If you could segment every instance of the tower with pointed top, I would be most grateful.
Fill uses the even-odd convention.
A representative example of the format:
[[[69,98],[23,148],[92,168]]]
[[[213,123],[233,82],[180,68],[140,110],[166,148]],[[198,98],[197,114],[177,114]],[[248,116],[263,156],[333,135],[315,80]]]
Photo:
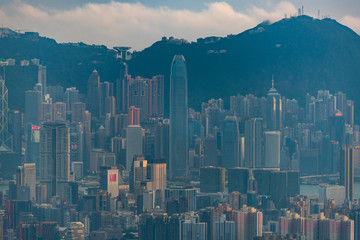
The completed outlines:
[[[10,133],[8,131],[8,110],[9,112],[8,105],[8,90],[5,84],[5,63],[0,62],[0,114],[0,147],[13,150],[12,149],[12,137]]]
[[[266,125],[268,130],[273,131],[280,131],[282,127],[282,120],[281,122],[282,114],[282,105],[281,96],[275,88],[274,85],[274,79],[272,76],[272,86],[267,95],[267,104]]]
[[[170,158],[169,165],[171,178],[186,178],[188,170],[188,105],[187,82],[187,70],[184,56],[180,55],[175,55],[172,62],[170,81]]]
[[[90,76],[88,80],[87,88],[88,108],[92,115],[96,117],[99,117],[101,112],[100,97],[100,77],[97,71],[98,70],[94,70]]]

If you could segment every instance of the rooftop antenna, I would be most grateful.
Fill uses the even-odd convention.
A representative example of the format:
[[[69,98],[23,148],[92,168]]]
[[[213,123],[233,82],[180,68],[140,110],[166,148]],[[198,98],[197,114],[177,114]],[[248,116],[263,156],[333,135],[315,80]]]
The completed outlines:
[[[304,6],[302,4],[302,15],[304,15]]]
[[[272,88],[274,88],[274,77],[272,73]]]

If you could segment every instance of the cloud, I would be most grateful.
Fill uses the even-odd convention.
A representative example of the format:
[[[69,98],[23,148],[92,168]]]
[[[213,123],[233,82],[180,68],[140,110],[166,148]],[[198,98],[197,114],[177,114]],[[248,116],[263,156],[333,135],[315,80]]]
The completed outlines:
[[[291,2],[282,2],[275,5],[269,10],[253,6],[243,12],[239,12],[226,2],[216,2],[208,4],[205,8],[200,11],[182,10],[172,9],[164,6],[155,8],[147,7],[140,3],[128,3],[112,2],[104,4],[91,3],[68,10],[62,10],[40,6],[33,6],[19,0],[0,7],[0,22],[6,26],[15,29],[27,29],[38,32],[42,35],[53,38],[60,42],[83,42],[91,44],[103,44],[109,46],[130,46],[139,51],[165,36],[172,36],[193,41],[200,37],[213,36],[225,36],[229,34],[236,34],[254,26],[265,20],[276,21],[281,19],[286,14],[294,14],[298,11]]]
[[[344,16],[340,21],[340,23],[346,26],[347,26],[353,30],[358,34],[360,34],[360,18],[347,15],[348,16]]]

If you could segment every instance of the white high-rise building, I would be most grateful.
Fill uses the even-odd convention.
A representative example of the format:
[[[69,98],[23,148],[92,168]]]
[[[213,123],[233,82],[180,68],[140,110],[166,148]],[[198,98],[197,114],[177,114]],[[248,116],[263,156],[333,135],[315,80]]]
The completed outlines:
[[[333,185],[323,184],[319,186],[319,200],[320,202],[324,202],[325,199],[334,200],[337,207],[341,207],[345,201],[345,187],[340,185]]]

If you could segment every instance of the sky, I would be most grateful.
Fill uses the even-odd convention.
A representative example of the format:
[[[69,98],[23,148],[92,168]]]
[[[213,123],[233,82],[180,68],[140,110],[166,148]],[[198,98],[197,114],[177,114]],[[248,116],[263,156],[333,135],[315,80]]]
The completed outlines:
[[[32,31],[39,32],[41,36],[53,38],[58,42],[83,42],[89,44],[101,44],[109,47],[120,46],[130,46],[134,50],[141,50],[160,40],[163,36],[179,38],[183,38],[189,41],[194,41],[198,38],[210,36],[225,36],[239,33],[253,27],[266,20],[273,22],[277,21],[287,16],[296,15],[299,8],[304,7],[304,13],[317,18],[319,9],[321,17],[330,17],[351,28],[360,35],[360,1],[356,0],[290,0],[286,1],[274,0],[229,0],[225,1],[217,0],[121,0],[117,1],[101,0],[0,0],[0,25],[22,31]]]

